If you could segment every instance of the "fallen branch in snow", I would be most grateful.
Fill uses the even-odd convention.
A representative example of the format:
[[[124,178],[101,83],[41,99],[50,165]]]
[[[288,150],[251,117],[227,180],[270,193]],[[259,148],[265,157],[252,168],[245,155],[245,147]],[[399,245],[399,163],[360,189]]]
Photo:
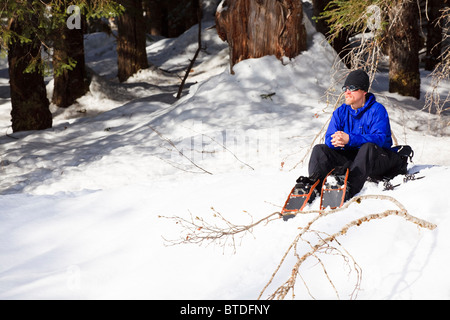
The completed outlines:
[[[212,141],[218,145],[224,150],[228,152],[237,160],[243,164],[248,167],[252,170],[254,170],[254,168],[247,163],[238,158],[237,155],[228,148],[222,143],[221,143],[214,138],[204,133],[198,131],[192,128],[187,128],[189,129],[194,132],[194,133],[199,134],[208,138]],[[200,151],[198,152],[202,152],[204,151]]]
[[[316,254],[322,252],[326,252],[330,250],[339,250],[335,247],[329,244],[334,241],[341,246],[337,239],[338,237],[346,234],[350,228],[372,220],[379,219],[394,215],[403,217],[408,221],[417,224],[418,226],[432,230],[436,228],[435,224],[429,222],[410,215],[402,204],[392,197],[381,195],[367,195],[356,197],[347,202],[343,207],[327,211],[314,210],[301,213],[309,213],[316,212],[321,213],[306,225],[296,237],[283,256],[278,266],[272,275],[269,281],[260,293],[258,299],[260,299],[265,291],[271,283],[283,264],[290,251],[294,248],[294,255],[298,258],[292,269],[291,276],[286,282],[275,290],[269,297],[269,299],[284,299],[291,290],[294,298],[294,289],[296,282],[297,276],[300,276],[299,269],[306,259],[312,256],[319,260],[323,268],[328,280],[335,290],[338,297],[340,297],[332,281],[329,277],[325,267]],[[302,237],[309,232],[317,233],[317,231],[310,230],[313,223],[319,219],[331,214],[344,210],[353,203],[359,203],[366,199],[384,199],[393,202],[398,208],[398,210],[387,210],[381,213],[376,214],[372,214],[359,218],[348,223],[339,231],[323,239],[321,238],[315,245],[311,245],[311,250],[300,256],[297,252],[297,247],[299,240],[305,241]],[[341,254],[346,261],[353,261],[353,268],[357,274],[357,278],[354,292],[351,295],[351,297],[356,297],[361,280],[361,269],[348,252]],[[308,285],[303,281],[308,291],[309,293]]]
[[[212,173],[206,170],[199,166],[195,163],[180,150],[179,150],[171,140],[165,137],[158,131],[157,130],[150,126],[148,126],[151,130],[155,132],[159,137],[169,143],[181,156],[185,158],[196,167],[206,173],[212,175]]]
[[[353,198],[346,202],[342,207],[331,210],[319,210],[299,211],[298,214],[319,213],[321,214],[311,221],[310,224],[314,223],[318,219],[330,214],[345,210],[347,208],[354,203],[360,203],[364,200],[372,199],[379,200],[387,200],[393,202],[401,210],[396,211],[398,216],[403,216],[407,220],[414,223],[418,224],[420,227],[427,228],[431,230],[435,229],[436,225],[421,219],[415,217],[408,214],[406,208],[398,201],[394,198],[386,195],[361,195]]]
[[[177,216],[173,217],[158,216],[162,218],[173,220],[184,230],[183,234],[179,239],[173,240],[164,239],[168,244],[175,245],[189,243],[198,244],[200,245],[205,243],[208,245],[212,243],[217,243],[222,246],[225,246],[228,242],[236,251],[236,241],[235,236],[242,233],[242,237],[247,233],[251,233],[253,228],[263,222],[269,223],[274,216],[279,217],[279,213],[275,212],[264,218],[248,225],[237,225],[229,221],[213,208],[211,208],[213,211],[213,216],[217,222],[211,223],[197,216],[193,217],[191,213],[189,220]]]
[[[328,255],[337,255],[341,256],[347,265],[356,272],[356,283],[355,288],[351,296],[356,296],[359,289],[362,277],[362,270],[355,260],[345,248],[335,239],[327,241],[332,236],[328,236],[325,240],[320,235],[325,233],[314,230],[306,230],[298,234],[285,253],[275,272],[273,273],[271,278],[259,295],[258,300],[261,299],[262,295],[273,280],[275,276],[284,262],[289,253],[293,248],[294,255],[297,259],[297,263],[292,270],[291,277],[270,296],[269,299],[275,299],[273,298],[283,299],[291,289],[294,298],[294,289],[296,277],[299,276],[304,284],[306,289],[311,297],[314,298],[310,291],[306,282],[299,272],[299,267],[307,258],[312,257],[316,258],[322,269],[328,281],[334,290],[339,299],[339,293],[328,273],[325,265],[320,258],[318,254],[321,253]],[[311,251],[301,257],[297,252],[297,248],[300,239],[311,247]],[[312,245],[311,242],[302,237],[307,231],[318,236],[320,245]],[[337,247],[329,244],[334,240],[337,244]],[[349,264],[353,262],[353,267]],[[338,249],[340,246],[342,250]]]
[[[288,280],[271,294],[268,299],[284,299],[290,291],[294,297],[294,289],[297,277],[301,278],[311,296],[308,286],[302,277],[299,270],[302,264],[310,257],[316,258],[339,299],[339,293],[328,273],[325,265],[318,254],[336,254],[342,257],[352,271],[356,271],[356,281],[355,288],[351,295],[352,299],[357,297],[362,277],[362,270],[352,256],[342,246],[336,238],[346,234],[351,227],[359,226],[363,223],[391,216],[398,216],[421,227],[432,230],[436,228],[436,225],[425,220],[410,215],[402,204],[392,197],[384,195],[365,195],[355,197],[347,202],[340,208],[329,210],[314,210],[297,212],[302,215],[316,213],[317,215],[308,222],[305,227],[298,228],[301,230],[284,254],[279,264],[258,297],[259,300],[275,278],[291,250],[297,259],[292,269],[291,274]],[[211,223],[202,218],[191,216],[189,220],[184,218],[159,216],[159,217],[174,220],[183,230],[182,236],[176,240],[165,240],[172,245],[193,243],[198,245],[216,243],[222,246],[228,244],[236,250],[236,235],[243,237],[248,233],[252,233],[253,228],[260,224],[278,220],[281,216],[280,212],[274,212],[264,218],[246,225],[238,225],[229,221],[221,214],[212,208],[215,222]],[[351,205],[368,199],[387,200],[398,206],[396,210],[391,209],[380,213],[367,215],[349,222],[338,231],[332,234],[328,234],[311,229],[312,225],[317,221],[335,213],[345,210]],[[297,251],[300,240],[308,244],[311,249],[301,255]],[[315,244],[305,238],[306,234],[318,236],[318,240]]]

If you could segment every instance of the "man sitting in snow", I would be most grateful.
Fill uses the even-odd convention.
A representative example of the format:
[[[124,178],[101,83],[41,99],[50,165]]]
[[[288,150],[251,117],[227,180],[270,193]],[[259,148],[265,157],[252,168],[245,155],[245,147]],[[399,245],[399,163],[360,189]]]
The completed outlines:
[[[367,73],[361,70],[355,70],[349,74],[342,89],[345,93],[345,103],[335,110],[325,136],[325,144],[318,144],[313,148],[309,163],[309,177],[299,177],[296,183],[303,182],[313,183],[320,179],[318,186],[319,190],[323,180],[334,167],[334,174],[344,174],[347,168],[349,169],[347,189],[345,200],[349,199],[360,191],[368,177],[380,177],[391,176],[401,173],[406,173],[407,161],[392,148],[392,139],[389,118],[385,107],[376,101],[375,96],[368,92],[370,82]]]

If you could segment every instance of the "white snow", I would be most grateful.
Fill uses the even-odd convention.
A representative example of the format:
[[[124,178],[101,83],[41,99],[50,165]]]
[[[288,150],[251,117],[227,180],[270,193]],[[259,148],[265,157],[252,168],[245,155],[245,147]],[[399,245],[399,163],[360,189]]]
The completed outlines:
[[[188,80],[192,84],[179,101],[174,98],[182,75],[196,49],[196,26],[177,39],[163,39],[147,44],[148,59],[157,67],[142,71],[121,85],[114,79],[117,71],[114,38],[95,33],[86,37],[87,61],[94,74],[90,92],[67,110],[52,109],[55,116],[53,128],[44,131],[12,133],[10,127],[7,62],[3,57],[0,64],[0,299],[256,299],[278,265],[284,253],[299,231],[316,213],[301,215],[287,221],[280,219],[256,226],[252,233],[237,238],[235,250],[229,243],[204,245],[187,244],[171,246],[165,240],[187,236],[175,221],[158,216],[200,217],[212,223],[217,222],[216,211],[235,224],[249,224],[280,210],[296,178],[307,173],[308,149],[333,110],[334,101],[327,102],[324,93],[333,82],[331,77],[335,54],[320,35],[309,29],[309,49],[294,59],[281,62],[271,56],[244,61],[235,66],[235,76],[228,71],[227,45],[218,38],[212,22],[204,22],[204,42],[206,46]],[[414,216],[438,225],[434,230],[423,229],[399,216],[369,222],[353,228],[338,240],[361,267],[362,277],[358,299],[449,299],[450,229],[448,185],[450,181],[450,132],[436,132],[434,116],[420,110],[423,101],[388,93],[386,74],[380,73],[372,90],[389,111],[392,127],[399,144],[410,144],[416,152],[409,170],[426,177],[400,185],[394,191],[383,191],[382,185],[367,182],[360,195],[387,195],[395,198]],[[313,228],[330,234],[338,231],[352,219],[397,208],[387,200],[366,200],[343,211],[319,219]],[[355,286],[355,275],[341,257],[321,254],[320,258],[342,299],[348,299]],[[300,270],[311,294],[318,299],[338,299],[316,258],[310,257]],[[295,258],[291,254],[262,298],[266,298],[290,277]],[[295,299],[311,299],[302,281],[297,279]],[[300,255],[311,249],[305,242],[298,247]],[[319,202],[315,201],[307,209],[317,209]],[[430,82],[423,72],[423,83]],[[49,78],[48,93],[53,89]],[[402,183],[399,176],[393,183]]]

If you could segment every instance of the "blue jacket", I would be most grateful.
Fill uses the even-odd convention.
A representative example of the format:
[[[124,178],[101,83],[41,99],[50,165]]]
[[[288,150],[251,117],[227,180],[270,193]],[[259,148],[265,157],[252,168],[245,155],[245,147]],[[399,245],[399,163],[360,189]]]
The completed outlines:
[[[353,110],[350,105],[344,104],[334,111],[325,137],[325,142],[330,148],[337,149],[343,148],[335,148],[331,143],[331,135],[338,131],[342,131],[348,134],[350,138],[349,142],[344,148],[344,150],[359,148],[366,143],[373,143],[383,148],[390,149],[392,145],[392,141],[390,124],[388,114],[384,106],[376,101],[375,96],[371,93],[367,93],[365,106],[357,110]]]

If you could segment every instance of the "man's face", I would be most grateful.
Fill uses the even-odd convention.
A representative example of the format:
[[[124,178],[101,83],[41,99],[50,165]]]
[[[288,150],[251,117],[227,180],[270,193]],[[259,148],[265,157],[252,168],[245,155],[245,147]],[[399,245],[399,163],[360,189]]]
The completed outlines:
[[[346,90],[345,95],[345,100],[347,105],[351,105],[354,109],[358,109],[364,105],[365,97],[366,92],[360,89],[355,91]]]

